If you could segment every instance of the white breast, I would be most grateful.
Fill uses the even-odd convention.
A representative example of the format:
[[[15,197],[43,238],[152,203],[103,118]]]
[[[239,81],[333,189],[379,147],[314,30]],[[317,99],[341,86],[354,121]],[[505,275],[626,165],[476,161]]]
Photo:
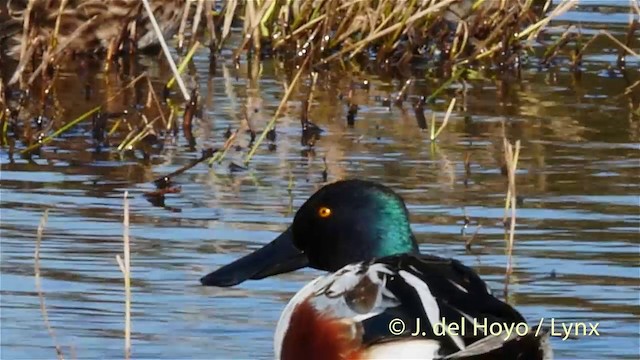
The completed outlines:
[[[296,306],[301,303],[315,292],[317,283],[326,276],[320,276],[309,283],[304,287],[291,299],[282,312],[277,324],[274,337],[274,345],[275,359],[280,359],[280,355],[283,341],[287,330],[292,313]]]
[[[366,359],[418,359],[431,360],[437,358],[438,351],[440,346],[436,340],[420,340],[411,340],[390,342],[372,346],[368,350],[365,356]]]

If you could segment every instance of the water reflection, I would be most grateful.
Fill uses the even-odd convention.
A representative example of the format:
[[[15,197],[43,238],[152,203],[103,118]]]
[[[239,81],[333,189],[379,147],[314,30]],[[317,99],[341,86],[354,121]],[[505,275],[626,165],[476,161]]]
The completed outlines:
[[[408,99],[401,108],[384,103],[398,92],[407,78],[361,73],[321,72],[308,119],[325,130],[312,149],[300,145],[300,111],[311,82],[301,83],[277,124],[275,150],[263,144],[247,171],[230,172],[229,163],[242,164],[250,138],[245,129],[262,130],[274,112],[292,75],[276,62],[242,64],[236,69],[231,61],[219,58],[215,75],[210,73],[207,54],[196,57],[194,79],[200,87],[204,112],[193,128],[195,145],[191,148],[182,137],[152,149],[146,161],[139,152],[97,151],[90,140],[90,125],[83,125],[43,148],[39,156],[27,161],[2,149],[1,179],[2,257],[2,352],[6,358],[53,358],[54,350],[44,327],[33,283],[34,231],[45,208],[52,208],[41,251],[43,284],[51,322],[66,355],[75,352],[78,358],[101,359],[123,356],[123,284],[114,256],[121,252],[122,193],[128,189],[131,197],[133,292],[133,353],[135,358],[188,358],[271,357],[272,331],[284,303],[317,272],[307,270],[229,289],[202,288],[196,281],[203,274],[262,245],[286,227],[294,210],[324,182],[325,158],[328,181],[349,177],[364,177],[386,183],[406,198],[422,251],[457,258],[474,267],[500,293],[503,286],[506,261],[502,219],[507,180],[503,173],[502,138],[523,141],[517,177],[519,204],[514,269],[507,298],[533,322],[541,317],[572,321],[598,321],[601,336],[554,343],[557,358],[574,358],[587,354],[596,358],[637,358],[640,277],[638,245],[639,201],[638,117],[629,110],[638,107],[638,93],[624,94],[626,87],[638,80],[631,61],[627,73],[609,69],[616,56],[594,44],[595,56],[585,57],[584,70],[579,76],[564,69],[523,71],[519,78],[488,73],[485,80],[467,81],[464,87],[451,88],[433,105],[425,106],[425,119],[442,119],[450,97],[458,96],[458,105],[437,144],[428,143],[429,131],[419,131],[411,101],[438,88],[439,83],[421,80],[424,69],[416,68]],[[244,124],[237,141],[240,151],[232,147],[223,162],[210,168],[202,164],[173,179],[182,188],[180,193],[167,195],[163,207],[152,206],[142,194],[153,189],[152,181],[198,158],[203,148],[223,146],[226,130]],[[73,118],[113,95],[114,89],[100,85],[87,101],[84,86],[72,71],[58,83],[59,117]],[[353,128],[347,124],[347,95],[353,83],[371,82],[369,88],[357,87],[351,98],[359,107]],[[460,232],[467,214],[471,231],[482,225],[469,253]],[[169,76],[166,69],[147,59],[142,63],[161,85]],[[137,96],[133,90],[110,103],[114,112],[131,105]],[[87,81],[103,85],[107,79],[101,75],[87,75]]]

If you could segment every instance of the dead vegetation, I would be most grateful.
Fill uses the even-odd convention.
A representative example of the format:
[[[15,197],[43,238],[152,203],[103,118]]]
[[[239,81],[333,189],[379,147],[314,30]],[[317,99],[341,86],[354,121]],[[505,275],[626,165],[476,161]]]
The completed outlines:
[[[236,128],[227,129],[221,148],[204,148],[196,159],[177,170],[154,180],[155,189],[144,194],[151,205],[164,206],[165,195],[182,191],[173,178],[206,161],[211,166],[218,166],[232,149],[244,150],[244,166],[248,165],[262,144],[267,140],[270,150],[276,149],[276,123],[303,82],[311,83],[303,97],[300,114],[301,145],[310,150],[319,139],[323,129],[311,122],[310,115],[320,71],[361,67],[373,72],[411,68],[415,63],[430,69],[424,76],[439,79],[439,86],[412,103],[417,127],[426,131],[434,149],[448,122],[458,100],[445,92],[453,84],[478,76],[480,67],[507,72],[521,69],[523,56],[540,50],[538,65],[548,68],[561,61],[568,63],[573,71],[579,72],[584,57],[596,40],[606,39],[618,47],[617,67],[625,68],[627,56],[640,56],[634,46],[640,24],[633,17],[622,41],[604,29],[586,37],[576,25],[555,26],[556,37],[541,39],[554,18],[575,6],[577,1],[563,0],[552,8],[549,1],[528,0],[510,1],[486,0],[360,0],[272,1],[266,0],[217,2],[222,8],[213,8],[214,1],[172,1],[174,7],[167,13],[158,11],[160,0],[123,2],[136,5],[115,11],[120,17],[107,16],[99,11],[106,9],[103,0],[13,0],[0,13],[0,21],[5,14],[10,21],[0,25],[0,37],[10,34],[10,38],[0,39],[0,67],[11,68],[12,72],[0,74],[0,144],[12,157],[14,153],[27,158],[40,156],[43,147],[55,141],[77,125],[90,121],[92,144],[97,149],[109,148],[123,156],[137,151],[147,161],[155,149],[183,134],[190,151],[197,149],[194,134],[203,104],[197,88],[181,78],[202,44],[207,44],[211,52],[211,68],[215,70],[217,57],[222,49],[231,49],[236,64],[245,59],[257,62],[270,57],[287,64],[293,77],[283,84],[284,92],[276,111],[262,129],[256,128],[245,114]],[[77,72],[91,71],[91,62],[97,60],[105,74],[115,74],[115,81],[107,76],[102,87],[108,89],[102,101],[86,102],[87,108],[72,116],[57,109],[56,98],[61,69],[73,66]],[[178,64],[174,63],[170,49],[159,35],[165,63],[173,69],[173,76],[161,85],[147,73],[133,67],[141,50],[149,45],[145,31],[152,29],[156,34],[177,28],[176,48],[189,50]],[[504,293],[510,281],[516,224],[516,173],[520,148],[519,139],[512,145],[505,138],[503,148],[507,183],[504,221],[508,260]],[[131,281],[128,201],[125,193],[124,254],[116,258],[125,282],[125,359],[131,355]],[[37,236],[35,259],[36,286],[46,327],[54,342],[58,358],[64,357],[48,318],[40,278],[40,245],[46,219],[46,212]],[[346,112],[346,125],[355,126],[359,107],[355,94],[358,85],[368,90],[369,83],[351,86],[341,99]],[[415,79],[409,78],[392,98],[383,100],[386,105],[401,107],[406,102]],[[435,110],[428,122],[424,108],[445,97],[448,104],[441,125],[437,128]],[[640,82],[636,81],[627,87],[623,96],[632,97]],[[479,225],[465,243],[469,248],[483,225]],[[640,114],[640,104],[630,101],[630,113]],[[631,1],[630,11],[640,17],[637,1]],[[88,36],[105,27],[111,27],[99,38]],[[239,145],[241,138],[247,135],[251,138],[245,147]],[[92,9],[78,18],[73,15],[79,9]],[[172,97],[175,83],[182,97]],[[470,174],[469,155],[465,160],[465,171]],[[92,85],[86,83],[87,93],[93,93]],[[145,15],[152,12],[157,16],[155,21]],[[322,179],[327,180],[326,159]],[[240,171],[245,169],[232,163],[231,168]],[[290,173],[289,190],[293,188],[293,177]]]
[[[210,48],[212,73],[221,50],[232,50],[232,59],[237,65],[244,59],[256,65],[266,58],[276,59],[293,77],[284,83],[284,95],[270,121],[261,130],[245,115],[239,117],[239,125],[227,131],[225,144],[219,149],[206,149],[203,153],[210,166],[220,164],[231,148],[240,149],[243,135],[248,132],[250,139],[248,145],[243,145],[245,167],[266,140],[271,151],[276,148],[276,124],[300,84],[312,83],[302,102],[300,117],[302,133],[301,145],[310,150],[319,139],[322,129],[309,120],[318,74],[356,68],[371,72],[410,69],[417,64],[428,69],[424,76],[440,83],[431,93],[412,98],[417,127],[430,131],[430,141],[440,136],[456,102],[455,95],[447,91],[454,85],[482,76],[483,69],[499,72],[517,72],[524,65],[523,56],[538,52],[538,66],[550,68],[562,58],[577,72],[585,54],[597,39],[610,39],[618,48],[618,66],[624,67],[626,56],[639,56],[634,47],[639,22],[632,18],[625,38],[620,40],[603,30],[589,37],[583,36],[575,25],[552,26],[551,20],[575,6],[576,0],[565,0],[553,5],[548,1],[429,0],[419,1],[390,0],[244,1],[215,2],[199,0],[160,1],[117,1],[119,8],[110,9],[98,0],[13,0],[2,10],[8,19],[1,25],[5,38],[0,45],[0,62],[7,70],[0,77],[0,144],[24,157],[38,156],[41,149],[81,123],[91,121],[91,136],[97,149],[109,148],[121,154],[140,151],[147,160],[154,149],[182,134],[193,152],[196,148],[195,135],[203,104],[193,78],[185,80],[180,75],[193,65],[192,58],[203,42]],[[71,67],[78,74],[94,71],[96,59],[106,78],[103,88],[108,90],[102,101],[88,101],[85,109],[71,116],[55,102],[61,70]],[[173,76],[162,85],[136,66],[139,53],[155,43],[161,44],[163,54],[154,58],[172,69]],[[346,119],[348,126],[355,126],[359,107],[355,94],[358,87],[369,88],[366,82],[350,88],[340,99],[347,110]],[[425,118],[424,111],[442,97],[451,101],[442,125],[436,132],[435,117]],[[408,99],[415,79],[411,76],[392,99],[382,100],[401,108]],[[170,44],[190,50],[175,65]],[[151,193],[155,196],[180,191],[177,186],[164,186]],[[172,31],[177,33],[177,43],[167,44],[162,37]],[[87,100],[97,85],[87,82],[85,86]],[[640,8],[633,1],[630,12],[640,15]],[[177,85],[182,97],[172,96]],[[544,37],[550,31],[557,35]],[[118,101],[125,106],[113,106]]]
[[[504,70],[522,66],[522,56],[529,52],[553,19],[577,5],[578,0],[563,0],[552,6],[550,0],[495,1],[481,0],[357,0],[277,1],[265,0],[224,2],[213,9],[213,1],[185,0],[172,1],[154,0],[141,2],[125,0],[109,5],[97,0],[13,0],[3,10],[12,18],[1,26],[5,28],[4,55],[18,59],[19,64],[8,81],[10,85],[20,81],[23,88],[39,77],[48,77],[71,56],[100,53],[106,55],[106,65],[159,43],[167,54],[166,44],[154,34],[168,35],[177,32],[177,49],[204,39],[215,57],[221,49],[232,49],[237,62],[244,56],[273,56],[306,64],[315,69],[333,63],[367,62],[378,68],[401,68],[417,63],[427,63],[437,68],[437,74],[445,77],[458,67],[471,68],[482,63]],[[548,45],[540,63],[547,64],[563,50],[571,52],[572,65],[577,66],[594,37],[584,38],[575,26],[568,26],[563,35]],[[625,55],[639,56],[629,45],[638,27],[636,19],[630,26],[625,44],[603,29],[597,36],[607,36],[620,47],[619,62],[623,64]],[[240,31],[242,35],[239,41],[230,41],[231,35]],[[637,3],[632,1],[631,10],[640,13]]]

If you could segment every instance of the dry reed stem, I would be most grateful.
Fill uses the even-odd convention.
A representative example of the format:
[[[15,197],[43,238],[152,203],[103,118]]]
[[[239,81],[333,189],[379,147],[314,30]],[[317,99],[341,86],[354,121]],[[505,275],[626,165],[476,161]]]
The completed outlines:
[[[482,227],[482,226],[480,223],[476,228],[474,232],[465,242],[465,248],[468,250],[472,249],[471,248],[472,243],[477,239],[479,232]]]
[[[640,79],[629,86],[625,88],[625,93],[624,91],[623,95],[628,95],[632,93],[633,89],[639,85],[640,85]]]
[[[406,80],[402,87],[396,96],[395,102],[396,104],[401,105],[403,101],[402,99],[404,98],[410,85],[412,84],[414,80],[413,77],[407,80]]]
[[[0,121],[4,126],[4,116],[8,114],[8,109],[5,104],[6,103],[3,79],[0,76]]]
[[[630,0],[631,5],[634,11],[640,16],[640,0]]]
[[[34,260],[35,286],[40,302],[40,308],[46,328],[53,341],[56,352],[56,355],[59,360],[63,360],[64,358],[61,347],[58,343],[54,330],[50,324],[46,307],[45,298],[41,286],[40,263],[40,247],[44,229],[47,223],[49,210],[48,209],[44,212],[37,230],[36,247],[35,245]]]
[[[55,48],[57,45],[57,36],[59,32],[63,11],[68,1],[69,0],[62,0],[60,3],[58,11],[58,16],[57,16],[53,34],[52,34],[50,46],[51,48]]]
[[[14,73],[7,84],[7,86],[13,85],[15,83],[20,80],[21,76],[25,69],[29,64],[29,60],[32,56],[35,51],[35,47],[39,45],[37,38],[26,50],[25,56],[21,57]]]
[[[117,148],[118,151],[122,151],[124,150],[133,148],[137,143],[139,141],[153,131],[153,124],[158,120],[162,118],[159,116],[155,118],[150,122],[149,122],[144,114],[141,116],[146,123],[145,126],[136,133],[137,129],[133,129],[121,143]]]
[[[63,133],[72,127],[88,118],[95,113],[101,110],[104,105],[100,105],[95,107],[81,115],[54,132],[54,133],[46,137],[40,141],[20,151],[21,155],[27,153],[53,140],[57,136]],[[107,99],[103,104],[107,104],[108,103],[120,95],[124,91],[135,84],[141,79],[147,76],[146,72],[144,72],[134,79],[127,85],[119,89],[119,91]],[[110,134],[112,133],[110,130]]]
[[[182,49],[184,42],[184,31],[185,31],[188,18],[190,11],[190,3],[188,0],[183,10],[183,12],[178,32],[178,48]]]
[[[236,129],[236,131],[232,133],[229,137],[225,142],[223,146],[223,150],[218,152],[211,157],[207,163],[211,166],[216,160],[219,164],[220,163],[226,155],[229,149],[233,144],[235,141],[240,130],[241,129]]]
[[[179,75],[183,73],[191,59],[200,46],[202,44],[198,41],[196,41],[187,53],[184,58],[179,65],[177,69]],[[169,88],[173,87],[174,82],[176,82],[176,76],[174,75],[167,83],[167,87]]]
[[[264,15],[270,7],[270,3],[266,2],[256,13],[251,1],[247,3],[245,19],[244,24],[245,28],[244,33],[244,38],[236,50],[234,54],[234,58],[239,58],[241,52],[246,46],[251,39],[253,39],[255,48],[259,50],[260,44],[260,35],[258,28],[261,24],[260,20]]]
[[[80,33],[86,29],[98,16],[94,16],[80,26],[66,39],[64,43],[58,44],[55,49],[52,49],[51,52],[47,51],[40,64],[34,71],[29,79],[28,84],[31,85],[44,69],[48,61],[54,61],[57,56],[78,37]]]
[[[555,7],[553,11],[547,16],[536,23],[531,25],[521,32],[515,35],[515,39],[522,39],[526,37],[531,41],[536,38],[537,38],[539,34],[553,19],[566,12],[578,4],[578,0],[563,0],[559,5]]]
[[[200,22],[204,5],[204,1],[206,0],[198,0],[197,6],[196,7],[196,11],[193,19],[193,23],[191,35],[191,43],[193,43],[196,37]]]
[[[600,30],[599,34],[602,34],[606,36],[623,49],[629,54],[637,58],[640,58],[639,54],[635,52],[626,45],[618,40],[607,31],[605,30]]]
[[[125,358],[126,360],[130,359],[131,353],[131,288],[130,265],[130,250],[129,227],[130,220],[129,215],[128,191],[125,191],[124,196],[124,207],[123,230],[124,256],[124,262],[118,253],[115,258],[124,277],[125,297],[125,331],[124,335],[125,339]]]
[[[422,11],[412,16],[405,22],[400,22],[369,36],[366,38],[354,44],[345,47],[341,50],[323,60],[323,62],[328,62],[335,59],[352,50],[360,48],[363,44],[367,44],[399,29],[427,15],[435,12],[453,3],[458,0],[445,0]],[[354,50],[349,58],[352,58],[358,53]]]
[[[207,29],[208,29],[210,36],[209,45],[212,52],[213,50],[213,46],[217,41],[217,37],[213,20],[213,2],[211,1],[205,1],[205,9],[204,9],[206,16]]]
[[[30,21],[31,17],[30,14],[34,4],[36,0],[29,0],[25,11],[23,15],[24,22],[23,23],[23,30],[21,42],[20,53],[20,64],[27,60],[26,54],[29,43],[28,39],[28,35],[30,28]],[[8,84],[11,85],[11,82]]]
[[[286,43],[286,41],[298,35],[309,28],[313,26],[317,23],[323,20],[328,16],[326,15],[321,15],[299,27],[290,34],[281,39],[279,42],[274,45],[274,49],[278,47],[282,44]]]
[[[507,216],[507,210],[510,206],[511,210],[510,224],[508,236],[508,250],[507,248],[508,256],[507,273],[510,274],[512,270],[511,267],[511,260],[513,249],[516,220],[516,189],[515,176],[520,150],[520,140],[517,140],[515,144],[515,152],[513,147],[505,137],[503,140],[505,151],[505,160],[508,171],[508,188],[505,207],[505,221]]]
[[[462,52],[466,47],[469,35],[469,31],[467,23],[461,20],[458,25],[452,46],[451,47],[451,51],[450,58],[456,58],[457,54]],[[460,34],[462,34],[462,40],[460,40]]]
[[[167,120],[164,114],[162,107],[155,91],[152,84],[151,80],[148,76],[147,79],[147,84],[149,91],[149,95],[151,98],[156,107],[165,126],[166,128],[167,124]]]
[[[607,37],[611,40],[623,50],[628,54],[636,58],[640,58],[640,55],[634,51],[625,44],[621,42],[608,32],[604,30],[600,30],[598,33],[593,36],[586,42],[584,44],[580,49],[577,58],[573,61],[579,60],[582,56],[588,47],[599,37],[603,35]],[[569,29],[564,33],[568,34]],[[621,56],[624,56],[624,53],[621,53]]]
[[[238,0],[229,0],[226,5],[226,9],[224,19],[223,26],[220,43],[218,45],[218,50],[222,49],[222,46],[226,40],[230,32],[231,25],[233,20],[233,16],[235,13],[236,8],[238,4]]]
[[[244,161],[245,165],[249,163],[254,154],[258,147],[264,140],[264,139],[275,123],[278,117],[285,107],[287,102],[299,80],[302,73],[305,69],[310,57],[307,57],[301,66],[299,70],[293,79],[279,105],[271,121],[267,125],[264,129],[260,136],[255,143],[246,157]]]
[[[161,30],[154,15],[148,0],[143,0],[143,3],[150,21],[153,27],[159,42],[162,48],[166,58],[179,86],[185,101],[190,101],[190,96],[182,79],[178,71],[175,63],[172,57]]]
[[[434,129],[435,129],[435,114],[432,118],[431,133],[430,139],[431,141],[435,141],[446,126],[449,120],[451,114],[456,102],[456,98],[453,98],[450,103],[444,118],[443,122],[436,132]]]

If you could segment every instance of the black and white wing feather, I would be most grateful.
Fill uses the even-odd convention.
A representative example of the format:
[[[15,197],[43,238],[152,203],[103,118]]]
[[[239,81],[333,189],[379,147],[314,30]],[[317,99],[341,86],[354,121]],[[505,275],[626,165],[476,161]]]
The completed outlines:
[[[349,265],[334,273],[317,279],[306,286],[292,299],[283,312],[276,331],[275,347],[277,359],[290,316],[296,306],[304,301],[309,302],[316,309],[335,318],[352,322],[364,346],[386,348],[393,344],[403,345],[403,349],[413,348],[414,356],[423,358],[472,359],[500,358],[509,359],[547,359],[550,353],[542,341],[531,334],[521,337],[492,336],[484,331],[474,331],[477,325],[499,323],[507,326],[525,322],[524,318],[512,307],[493,296],[486,284],[474,271],[455,260],[423,255],[416,256],[407,254],[388,257],[369,262]],[[434,330],[434,325],[443,323],[447,325],[456,323],[458,328],[466,331],[451,332]],[[389,324],[397,319],[403,320],[404,331],[391,333]],[[399,345],[393,354],[398,355]]]

